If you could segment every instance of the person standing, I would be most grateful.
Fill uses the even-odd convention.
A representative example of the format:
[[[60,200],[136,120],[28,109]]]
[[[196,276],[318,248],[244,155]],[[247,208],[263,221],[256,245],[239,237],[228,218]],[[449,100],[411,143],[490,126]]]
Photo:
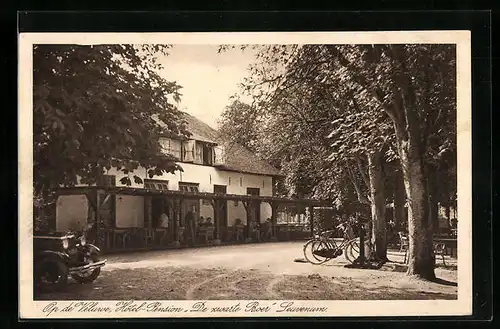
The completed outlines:
[[[192,244],[194,244],[196,240],[195,238],[196,236],[195,217],[195,213],[193,208],[192,210],[188,211],[184,219],[185,219],[185,222],[188,227],[190,236],[191,236],[191,240]]]
[[[169,222],[169,218],[166,212],[167,211],[163,211],[158,219],[158,230],[162,232],[160,239],[160,244],[163,244],[163,240],[167,238],[168,232]]]
[[[169,225],[169,218],[165,211],[163,211],[160,216],[158,222],[159,225],[158,226],[159,228],[163,228],[166,230],[168,229]]]

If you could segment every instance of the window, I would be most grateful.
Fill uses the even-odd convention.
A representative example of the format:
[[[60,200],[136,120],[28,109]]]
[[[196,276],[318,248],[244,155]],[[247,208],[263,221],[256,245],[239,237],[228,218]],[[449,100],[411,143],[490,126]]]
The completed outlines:
[[[199,184],[195,183],[191,183],[179,182],[179,191],[188,192],[195,192],[193,193],[199,192]]]
[[[227,187],[224,185],[214,185],[214,193],[217,194],[226,194],[227,192]]]
[[[259,196],[260,194],[260,189],[258,188],[247,188],[247,195],[252,195]]]
[[[201,164],[203,164],[203,148],[204,148],[202,143],[198,142],[196,142],[195,147],[195,153],[196,151],[195,158],[195,162]]]
[[[216,166],[223,166],[225,163],[226,157],[225,152],[225,148],[222,146],[218,145],[213,148],[213,165]]]
[[[145,179],[144,182],[144,188],[152,190],[168,190],[168,181],[162,180],[157,180]]]
[[[181,158],[181,141],[169,139],[167,138],[160,138],[160,143],[163,153],[172,155],[180,160]]]
[[[183,161],[190,162],[194,162],[195,158],[195,141],[193,140],[190,140],[182,142],[183,152]]]
[[[161,148],[163,152],[164,153],[169,154],[170,152],[170,139],[164,138],[160,138],[159,141]]]
[[[212,165],[213,163],[213,148],[211,145],[207,144],[203,144],[203,164],[208,165]]]

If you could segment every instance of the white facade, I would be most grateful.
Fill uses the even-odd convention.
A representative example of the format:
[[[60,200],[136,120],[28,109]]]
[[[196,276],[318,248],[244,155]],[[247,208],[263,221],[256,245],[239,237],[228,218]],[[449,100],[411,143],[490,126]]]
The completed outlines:
[[[58,198],[56,205],[56,230],[59,231],[78,230],[84,227],[85,223],[87,223],[87,220],[89,208],[89,204],[86,195],[63,195]]]
[[[179,182],[199,184],[199,192],[214,193],[214,185],[221,185],[226,186],[227,194],[247,195],[247,188],[258,188],[260,196],[272,196],[272,176],[227,171],[211,166],[188,163],[178,163],[185,171],[160,175],[151,178],[156,181],[160,180],[168,183],[168,190],[179,190]],[[56,224],[58,231],[80,226],[84,224],[88,215],[88,203],[84,195],[69,195],[60,197],[57,203]],[[116,227],[144,227],[144,196],[116,195]],[[228,201],[227,210],[228,226],[232,226],[236,218],[241,219],[242,223],[246,224],[246,210],[241,202]],[[137,175],[143,179],[148,179],[145,168],[140,168],[129,175],[133,188],[144,188],[144,184],[138,184],[134,182],[133,175]],[[260,219],[262,223],[271,216],[271,208],[269,204],[263,202],[260,206]],[[200,201],[200,216],[214,218],[212,206]],[[116,176],[116,186],[124,186],[119,180],[126,175],[112,168],[106,174]]]

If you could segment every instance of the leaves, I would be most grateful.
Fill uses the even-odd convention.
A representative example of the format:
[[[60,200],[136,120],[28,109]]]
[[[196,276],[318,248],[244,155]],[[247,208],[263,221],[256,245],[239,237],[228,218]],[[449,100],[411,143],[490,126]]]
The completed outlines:
[[[291,193],[298,191],[306,194],[341,199],[340,194],[351,197],[357,193],[367,194],[361,170],[367,169],[356,165],[358,159],[364,159],[369,152],[382,150],[386,162],[390,164],[386,170],[400,170],[392,163],[399,162],[401,141],[408,141],[407,124],[405,120],[405,107],[411,106],[417,117],[418,127],[417,140],[411,141],[418,144],[426,163],[442,168],[453,166],[453,155],[455,148],[455,62],[453,45],[260,45],[251,47],[258,53],[255,63],[249,68],[249,76],[242,85],[242,92],[253,97],[252,107],[260,117],[259,128],[252,127],[251,140],[259,141],[256,146],[252,145],[260,156],[281,169],[286,175],[286,184]],[[225,126],[235,125],[232,134],[247,134],[248,129],[238,121],[237,114],[233,116]],[[222,52],[229,46],[222,46]]]
[[[34,160],[35,186],[55,187],[62,185],[75,185],[79,176],[84,184],[94,183],[104,170],[115,167],[127,174],[140,166],[150,169],[156,174],[178,170],[173,158],[169,158],[161,154],[158,140],[161,135],[187,135],[185,127],[179,118],[180,113],[168,98],[179,99],[180,85],[166,81],[158,75],[159,65],[156,58],[159,53],[165,54],[169,47],[160,45],[101,45],[89,46],[67,45],[36,45],[33,52],[34,106]],[[124,182],[130,184],[130,178]]]
[[[243,102],[238,99],[234,99],[231,104],[227,106],[221,115],[221,119],[219,123],[219,131],[227,140],[241,145],[254,152],[256,151],[256,147],[258,136],[258,130],[261,123],[261,119],[257,111],[256,107],[250,105]]]

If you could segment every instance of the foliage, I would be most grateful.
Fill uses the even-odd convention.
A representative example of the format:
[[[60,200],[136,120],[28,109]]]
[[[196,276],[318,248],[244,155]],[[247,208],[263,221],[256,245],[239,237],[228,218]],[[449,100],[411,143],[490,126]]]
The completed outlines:
[[[254,152],[257,152],[258,135],[257,131],[261,123],[260,117],[255,107],[245,103],[238,99],[234,99],[225,109],[221,115],[221,119],[219,123],[219,132],[231,142],[241,145]]]
[[[180,119],[180,113],[173,104],[180,99],[180,86],[173,82],[166,81],[158,75],[158,70],[163,68],[156,61],[156,53],[166,54],[168,46],[134,45],[35,45],[33,50],[34,116],[34,183],[36,192],[63,185],[70,186],[77,184],[79,176],[84,184],[95,183],[105,169],[116,168],[125,174],[121,181],[126,184],[131,184],[129,174],[140,166],[145,167],[151,176],[180,169],[174,162],[174,158],[161,154],[158,139],[161,135],[186,135],[185,124]],[[133,176],[136,183],[142,180],[137,176]]]
[[[364,158],[384,151],[384,161],[391,164],[388,168],[394,173],[398,173],[397,162],[401,168],[412,213],[410,225],[410,260],[409,273],[434,278],[432,258],[432,236],[429,223],[438,200],[450,203],[456,189],[456,177],[452,176],[456,169],[456,141],[455,48],[451,45],[412,44],[400,45],[383,45],[278,45],[256,46],[259,50],[256,63],[250,70],[250,78],[245,81],[244,90],[255,99],[254,103],[265,112],[267,128],[261,130],[262,155],[281,165],[286,174],[289,188],[307,193],[320,190],[331,195],[349,195],[344,183],[346,174],[353,183],[359,200],[366,191],[359,182],[367,183]],[[328,136],[332,139],[332,145],[325,145]],[[440,180],[439,176],[450,177],[449,181]],[[391,180],[385,187],[395,186]]]
[[[346,84],[357,85],[377,102],[380,109],[390,117],[394,128],[397,150],[403,172],[411,213],[408,225],[410,247],[408,254],[409,259],[408,274],[417,275],[426,279],[434,279],[434,260],[432,246],[432,231],[437,215],[437,204],[436,191],[439,187],[436,181],[437,159],[442,152],[452,152],[455,147],[454,129],[450,129],[455,123],[456,104],[455,91],[455,48],[449,45],[400,45],[334,46],[329,49],[336,65],[347,72],[341,76]],[[445,120],[451,120],[452,124],[445,124]]]
[[[309,146],[308,155],[314,154],[310,144],[304,143],[311,135],[320,137],[311,139],[314,145],[321,145],[325,130],[332,140],[330,159],[333,166],[345,165],[357,177],[361,179],[364,171],[363,154],[371,150],[384,148],[386,162],[393,162],[399,159],[393,120],[395,108],[385,111],[398,102],[406,102],[402,95],[404,78],[409,76],[413,84],[421,131],[419,139],[422,156],[429,169],[449,173],[454,164],[456,143],[455,139],[454,48],[446,45],[407,45],[403,46],[385,45],[272,45],[268,46],[253,46],[260,51],[256,61],[250,70],[250,77],[246,80],[243,88],[249,95],[253,95],[256,104],[265,109],[272,122],[267,130],[262,130],[261,143],[267,144],[269,152],[263,156],[277,163],[281,157],[286,164],[291,182],[298,180],[292,177],[304,177],[299,152],[293,152],[293,145]],[[405,65],[399,64],[401,53],[407,54]],[[449,186],[454,187],[456,179],[451,179]]]
[[[343,132],[335,145],[342,145],[353,152],[351,155],[343,154],[343,159],[328,158],[333,151],[331,143],[327,138],[334,128],[335,121],[346,114],[346,107],[350,108],[352,113],[360,113],[342,97],[346,92],[337,79],[332,79],[327,76],[328,63],[318,57],[322,46],[296,46],[273,45],[271,46],[254,46],[259,50],[256,62],[250,69],[250,74],[243,85],[243,90],[252,97],[263,118],[258,147],[259,154],[265,159],[281,169],[286,175],[286,182],[291,194],[306,195],[332,199],[339,208],[353,202],[357,204],[355,191],[359,190],[360,169],[367,170],[357,166],[352,167],[351,161],[358,162],[359,157],[351,156],[356,152],[352,146],[355,141],[363,148],[367,144],[352,134],[348,136]],[[354,140],[350,145],[344,142],[350,139]],[[351,180],[356,180],[356,186],[352,185]],[[353,117],[345,117],[353,122]]]

